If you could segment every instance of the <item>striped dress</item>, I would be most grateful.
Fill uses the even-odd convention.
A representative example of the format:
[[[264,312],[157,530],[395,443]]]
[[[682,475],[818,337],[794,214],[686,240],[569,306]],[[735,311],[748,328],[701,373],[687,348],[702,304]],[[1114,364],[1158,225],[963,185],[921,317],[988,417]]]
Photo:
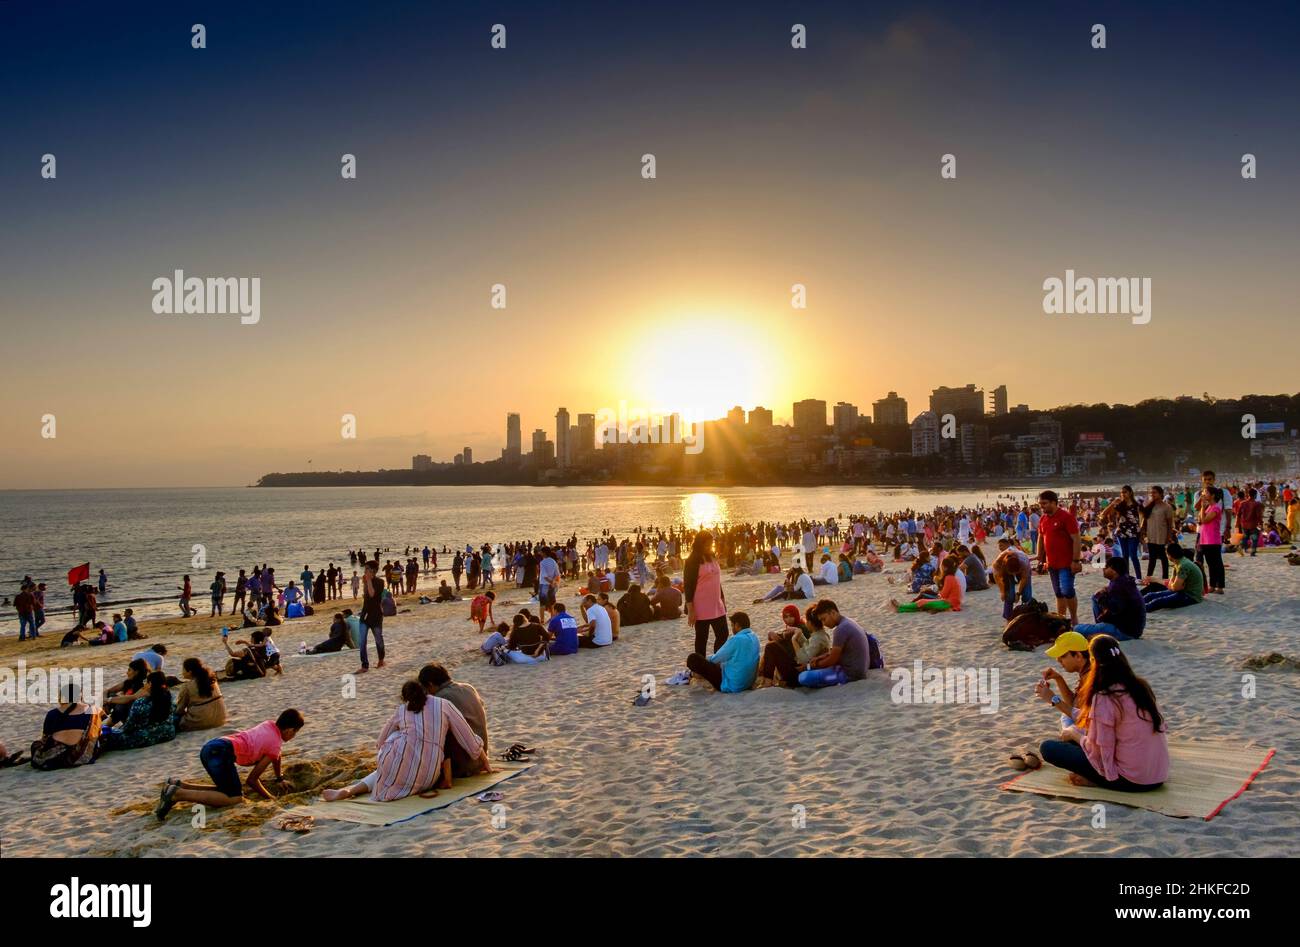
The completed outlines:
[[[482,752],[482,744],[459,710],[447,700],[430,696],[420,713],[411,713],[404,703],[399,706],[380,734],[377,767],[377,781],[372,795],[376,801],[391,801],[429,790],[438,779],[444,758],[444,746],[449,733],[471,758],[477,758]]]

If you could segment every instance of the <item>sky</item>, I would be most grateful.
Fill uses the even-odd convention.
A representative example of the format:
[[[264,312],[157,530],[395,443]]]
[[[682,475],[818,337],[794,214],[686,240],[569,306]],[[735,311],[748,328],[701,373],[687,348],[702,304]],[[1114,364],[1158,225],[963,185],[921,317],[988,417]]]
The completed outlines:
[[[1299,7],[1281,3],[494,3],[94,3],[0,1],[0,329],[0,488],[244,485],[271,471],[408,467],[411,454],[500,456],[508,411],[553,435],[556,407],[576,413],[628,405],[704,418],[761,403],[784,419],[804,396],[868,406],[893,389],[918,413],[935,385],[1008,386],[1011,401],[1036,408],[1207,392],[1222,397],[1293,390],[1295,373],[1268,369],[1271,341],[1291,367],[1300,190]],[[1127,315],[1044,314],[1044,279],[1078,275],[1151,278],[1151,322],[1136,326]],[[260,278],[260,321],[249,326],[232,314],[155,313],[153,281],[181,269],[187,276]],[[1256,155],[1258,178],[1242,179],[1242,154]],[[792,24],[806,26],[807,48],[791,48]],[[340,176],[342,155],[356,155],[356,179]],[[206,26],[206,49],[191,47],[194,23]],[[1092,48],[1093,24],[1106,26],[1106,49]],[[491,307],[493,284],[506,286],[506,308]],[[806,286],[806,309],[790,305],[793,285]],[[491,48],[493,24],[505,25],[505,49]],[[940,176],[942,155],[955,156],[956,178]],[[55,155],[57,177],[42,178],[43,155]],[[343,438],[343,415],[355,416],[356,438]],[[644,154],[655,155],[655,178],[642,177]]]

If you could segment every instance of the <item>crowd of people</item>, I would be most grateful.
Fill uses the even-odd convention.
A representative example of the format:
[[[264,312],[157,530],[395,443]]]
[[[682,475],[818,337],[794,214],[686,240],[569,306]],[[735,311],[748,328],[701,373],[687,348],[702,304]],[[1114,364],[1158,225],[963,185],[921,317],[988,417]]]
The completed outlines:
[[[522,541],[440,550],[452,576],[429,601],[459,601],[462,584],[472,595],[469,618],[485,636],[481,646],[492,665],[533,664],[614,645],[625,627],[684,618],[694,645],[670,685],[701,678],[713,691],[730,694],[765,686],[820,688],[858,681],[885,664],[878,639],[840,609],[827,588],[886,571],[907,589],[908,599],[889,598],[897,612],[960,612],[971,594],[995,589],[1006,620],[1033,601],[1034,577],[1047,577],[1054,612],[1069,623],[1046,654],[1058,664],[1044,672],[1036,695],[1061,713],[1060,736],[1012,755],[1011,763],[1022,768],[1048,763],[1069,770],[1071,780],[1140,792],[1161,785],[1168,775],[1167,728],[1151,687],[1131,669],[1121,643],[1141,637],[1153,611],[1194,606],[1210,595],[1228,594],[1226,555],[1256,556],[1259,546],[1293,542],[1300,508],[1293,484],[1221,484],[1206,470],[1197,489],[1150,487],[1142,498],[1128,485],[1115,497],[1061,498],[1054,492],[973,507],[834,517],[821,522],[727,524],[716,528],[639,528],[620,538],[609,530],[588,540]],[[222,727],[228,718],[222,684],[284,673],[272,630],[288,615],[349,596],[360,605],[335,612],[326,640],[302,651],[310,655],[357,649],[362,674],[370,669],[368,640],[374,637],[380,669],[386,665],[382,618],[395,614],[395,595],[415,593],[420,574],[438,571],[439,552],[425,544],[394,560],[350,550],[351,579],[333,563],[315,573],[308,565],[282,588],[267,565],[239,571],[230,608],[251,632],[245,640],[221,632],[227,663],[219,675],[194,656],[182,661],[180,678],[166,671],[167,648],[160,643],[131,656],[124,679],[106,691],[102,707],[88,704],[71,684],[32,747],[32,765],[45,769],[90,764],[103,753],[145,748],[174,739],[178,733]],[[432,663],[401,687],[401,700],[378,737],[376,770],[358,782],[326,793],[327,800],[370,794],[380,801],[439,790],[458,777],[491,770],[486,710],[477,692]],[[237,768],[248,767],[247,789],[269,797],[260,777],[268,766],[280,777],[280,747],[304,727],[304,715],[293,708],[248,730],[207,741],[198,755],[212,785],[166,781],[158,806],[160,818],[178,801],[231,806],[243,797]],[[95,586],[76,587],[78,623],[62,644],[103,645],[142,639],[131,610],[97,623]],[[782,581],[753,603],[783,601],[780,627],[759,634],[749,612],[728,607],[722,570],[737,576],[773,575]],[[44,618],[44,585],[27,577],[16,600],[21,638],[38,637]],[[1091,598],[1091,620],[1080,621],[1075,579],[1087,565],[1100,570],[1107,584]],[[533,598],[506,621],[496,620],[498,582],[529,590]],[[210,587],[212,616],[225,614],[226,576],[219,571]],[[180,588],[182,614],[194,615],[188,575]],[[566,582],[578,586],[575,612],[558,595]],[[981,547],[989,542],[998,548],[990,563]],[[1071,688],[1062,673],[1079,675]]]

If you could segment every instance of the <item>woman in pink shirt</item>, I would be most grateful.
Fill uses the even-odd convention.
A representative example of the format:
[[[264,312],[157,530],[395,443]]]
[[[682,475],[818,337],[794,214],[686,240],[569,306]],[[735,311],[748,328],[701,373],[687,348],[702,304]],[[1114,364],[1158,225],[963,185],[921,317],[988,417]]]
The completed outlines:
[[[1097,634],[1089,644],[1090,666],[1076,697],[1077,718],[1062,729],[1062,739],[1043,742],[1040,748],[1041,760],[1070,771],[1069,781],[1077,786],[1096,785],[1115,790],[1138,792],[1156,789],[1168,778],[1169,766],[1165,724],[1149,684],[1134,673],[1113,636]]]
[[[687,623],[693,625],[695,630],[695,653],[704,656],[710,628],[714,630],[714,652],[720,649],[729,635],[724,594],[722,588],[720,567],[715,558],[713,548],[714,538],[712,533],[705,529],[695,537],[690,555],[684,565],[684,591]]]

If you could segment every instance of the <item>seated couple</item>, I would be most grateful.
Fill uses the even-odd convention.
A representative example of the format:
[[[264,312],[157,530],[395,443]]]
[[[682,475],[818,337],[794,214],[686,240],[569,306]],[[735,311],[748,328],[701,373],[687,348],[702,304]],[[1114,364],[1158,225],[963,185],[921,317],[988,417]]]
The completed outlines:
[[[775,587],[766,595],[753,601],[753,605],[778,600],[802,599],[809,600],[813,599],[815,595],[813,579],[803,570],[803,566],[796,559],[796,564],[787,572],[783,584]]]
[[[1093,785],[1120,791],[1141,792],[1159,788],[1169,776],[1167,728],[1149,683],[1135,674],[1114,637],[1100,633],[1088,641],[1075,631],[1062,634],[1046,654],[1057,659],[1064,670],[1080,673],[1079,689],[1072,692],[1054,669],[1045,672],[1034,693],[1062,713],[1060,739],[1042,742],[1038,755],[1042,761],[1070,771],[1069,782],[1081,786]],[[1052,694],[1051,681],[1063,690],[1061,695]],[[1035,769],[1032,752],[1024,762]]]
[[[356,648],[361,635],[360,620],[353,614],[351,609],[347,609],[334,615],[327,640],[306,649],[305,654],[317,654],[336,653],[345,648]]]
[[[484,735],[477,734],[469,719],[435,683],[434,664],[421,670],[419,679],[406,682],[401,689],[401,701],[379,736],[376,770],[357,782],[342,789],[325,790],[322,795],[327,802],[370,793],[376,801],[391,801],[418,794],[423,797],[435,796],[439,788],[450,788],[453,777],[493,772],[485,738],[486,718],[483,714]],[[471,689],[468,685],[454,685]]]
[[[489,655],[499,648],[504,648],[504,656],[507,661],[518,664],[536,664],[548,659],[550,634],[526,608],[513,617],[513,627],[502,622],[492,634],[488,635],[481,646],[482,650]],[[576,621],[573,628],[576,635]]]

